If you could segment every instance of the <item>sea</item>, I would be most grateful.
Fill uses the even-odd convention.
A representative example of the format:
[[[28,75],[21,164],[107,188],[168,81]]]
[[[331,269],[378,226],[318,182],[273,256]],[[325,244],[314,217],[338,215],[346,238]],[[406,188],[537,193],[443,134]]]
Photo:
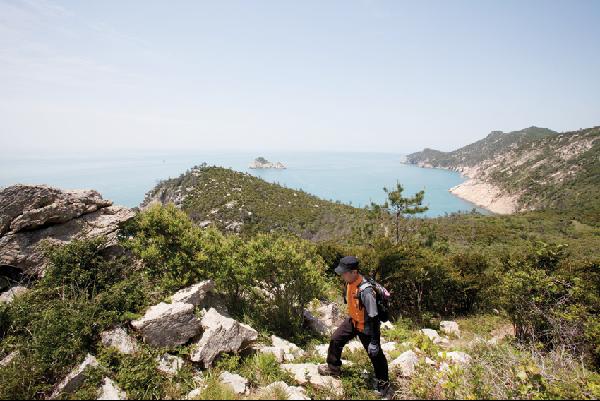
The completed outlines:
[[[384,202],[386,195],[383,188],[394,188],[398,182],[405,188],[404,196],[411,196],[421,190],[425,191],[424,204],[430,208],[422,216],[435,217],[461,211],[476,211],[485,214],[489,212],[451,194],[448,190],[466,180],[458,173],[441,169],[422,168],[403,163],[405,155],[397,153],[321,152],[266,152],[262,153],[238,151],[203,151],[180,150],[176,151],[125,151],[88,154],[6,154],[0,155],[0,188],[16,184],[45,184],[65,189],[94,189],[100,192],[105,199],[110,199],[116,204],[134,207],[141,203],[146,193],[161,180],[176,177],[192,167],[203,163],[229,168],[254,175],[272,183],[276,183],[289,188],[300,189],[324,199],[350,204],[357,207]],[[287,168],[282,170],[268,169],[263,170],[249,169],[249,164],[259,155],[273,162],[281,161]]]

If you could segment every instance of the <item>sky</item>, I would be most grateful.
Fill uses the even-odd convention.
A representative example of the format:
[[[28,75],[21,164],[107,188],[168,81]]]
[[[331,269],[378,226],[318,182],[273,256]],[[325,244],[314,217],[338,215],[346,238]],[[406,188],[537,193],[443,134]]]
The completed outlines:
[[[600,125],[600,1],[378,1],[374,0],[336,1],[202,1],[104,0],[100,1],[0,0],[0,152],[72,152],[141,149],[372,151],[407,153],[429,147],[449,151],[480,139],[493,130],[513,131],[534,125],[564,131]]]

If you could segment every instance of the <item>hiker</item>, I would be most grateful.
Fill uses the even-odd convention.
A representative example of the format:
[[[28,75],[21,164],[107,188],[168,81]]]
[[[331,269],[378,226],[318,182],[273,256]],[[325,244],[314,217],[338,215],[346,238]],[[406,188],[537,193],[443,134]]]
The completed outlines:
[[[377,391],[382,396],[386,396],[389,389],[388,363],[381,348],[380,333],[380,311],[378,307],[376,290],[373,286],[378,284],[368,279],[359,273],[359,262],[357,258],[352,256],[346,256],[341,259],[335,271],[346,283],[346,289],[345,300],[348,305],[349,315],[333,334],[330,343],[328,351],[327,364],[319,366],[319,374],[329,376],[340,376],[342,363],[341,358],[344,346],[354,338],[358,336],[369,356],[374,368],[377,381]]]

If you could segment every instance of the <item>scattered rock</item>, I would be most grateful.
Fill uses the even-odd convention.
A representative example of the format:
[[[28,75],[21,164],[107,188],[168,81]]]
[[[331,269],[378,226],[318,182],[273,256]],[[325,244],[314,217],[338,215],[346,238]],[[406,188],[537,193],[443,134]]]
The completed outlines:
[[[395,342],[387,342],[382,344],[381,345],[381,349],[385,352],[383,353],[388,353],[393,351],[396,349],[397,345],[397,343]]]
[[[282,363],[286,361],[286,355],[283,349],[276,347],[271,347],[263,346],[258,348],[258,352],[265,354],[270,354],[274,356],[276,360],[280,363]]]
[[[215,287],[215,283],[211,280],[207,280],[181,290],[174,294],[171,298],[173,303],[182,303],[191,304],[195,306],[199,306],[209,292],[213,291]]]
[[[349,351],[350,352],[356,352],[354,351],[364,350],[364,346],[363,345],[360,341],[356,340],[352,340],[346,345],[345,349]]]
[[[390,367],[398,369],[402,377],[411,377],[415,371],[415,367],[419,364],[419,359],[417,355],[414,351],[410,350],[401,354],[400,356],[390,363]]]
[[[330,335],[342,322],[345,316],[341,312],[338,305],[334,303],[328,303],[322,305],[317,308],[314,314],[306,309],[303,315],[307,327],[322,335]]]
[[[125,354],[133,354],[137,352],[138,348],[137,342],[130,336],[127,333],[123,328],[115,328],[115,329],[101,333],[101,340],[102,344],[106,347],[112,347],[117,349],[120,353]]]
[[[5,367],[12,363],[12,362],[18,355],[19,354],[18,351],[13,351],[0,361],[0,367]]]
[[[272,334],[271,338],[272,344],[274,348],[282,349],[284,356],[284,361],[289,362],[295,360],[295,358],[304,356],[305,352],[301,348],[294,344],[278,337]]]
[[[314,364],[282,364],[281,368],[293,375],[296,381],[301,385],[309,383],[318,388],[330,390],[339,395],[343,394],[343,389],[342,382],[338,379],[327,376],[321,376],[318,371],[318,365]]]
[[[453,321],[442,321],[440,324],[440,328],[441,332],[448,336],[453,335],[457,337],[460,337],[461,332],[460,331],[458,323],[457,323]]]
[[[325,359],[328,355],[329,344],[320,344],[322,345],[317,345],[315,348],[317,354]]]
[[[141,332],[145,342],[153,346],[160,347],[171,347],[184,344],[193,337],[199,334],[201,327],[200,321],[196,317],[194,313],[195,308],[193,304],[177,303],[169,304],[161,303],[151,307],[141,319],[136,320],[131,323],[134,328]]]
[[[382,325],[380,326],[382,330],[393,330],[395,326],[389,321],[388,322],[384,322],[380,324]]]
[[[45,268],[44,252],[39,245],[43,240],[56,244],[64,244],[76,239],[86,239],[107,236],[106,248],[117,247],[117,234],[120,224],[134,216],[134,210],[119,206],[113,206],[111,201],[103,199],[98,192],[90,190],[61,190],[45,186],[17,185],[0,190],[0,265],[11,266],[30,276],[40,276]]]
[[[231,386],[231,387],[235,393],[240,395],[243,394],[248,394],[249,390],[248,385],[248,380],[237,374],[234,374],[226,371],[220,374],[220,379],[223,384]]]
[[[12,303],[15,298],[21,295],[22,295],[28,291],[28,287],[18,286],[14,286],[16,287],[12,287],[8,290],[0,294],[0,303],[5,303],[9,304]]]
[[[422,329],[421,332],[431,340],[434,344],[439,345],[446,345],[450,342],[449,341],[448,339],[440,336],[436,330],[428,329]]]
[[[184,365],[185,362],[182,358],[168,354],[164,354],[156,358],[158,364],[157,369],[161,372],[171,376],[175,376],[178,372]]]
[[[262,392],[267,393],[278,390],[287,394],[287,400],[311,400],[306,394],[306,390],[304,388],[296,386],[288,386],[284,381],[280,381],[271,384],[264,388]]]
[[[108,378],[104,378],[102,386],[100,390],[100,394],[97,400],[127,400],[126,393],[119,388],[112,380]]]
[[[442,358],[450,361],[451,363],[459,365],[465,365],[469,364],[471,360],[471,356],[463,352],[460,352],[454,351],[452,352],[440,352],[439,351],[438,356]]]
[[[89,368],[98,367],[98,362],[94,356],[88,354],[83,362],[66,377],[56,388],[52,394],[50,398],[53,399],[57,398],[61,394],[68,394],[73,392],[77,390],[83,383],[86,376],[86,372]]]
[[[201,362],[204,367],[209,367],[217,356],[223,352],[237,352],[244,347],[257,339],[258,335],[257,331],[247,325],[240,323],[235,320],[222,315],[215,309],[211,308],[202,318],[201,324],[205,331],[202,337],[196,345],[191,357],[192,362]]]

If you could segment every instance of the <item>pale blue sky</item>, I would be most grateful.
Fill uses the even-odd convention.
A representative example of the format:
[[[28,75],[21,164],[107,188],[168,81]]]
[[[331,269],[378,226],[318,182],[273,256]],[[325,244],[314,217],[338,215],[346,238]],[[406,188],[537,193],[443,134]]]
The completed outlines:
[[[294,1],[102,1],[0,0],[0,148],[14,150],[31,147],[49,152],[77,149],[165,149],[176,148],[274,150],[330,150],[412,152],[428,146],[448,151],[479,139],[492,130],[510,131],[533,125],[566,131],[600,124],[600,1]]]

